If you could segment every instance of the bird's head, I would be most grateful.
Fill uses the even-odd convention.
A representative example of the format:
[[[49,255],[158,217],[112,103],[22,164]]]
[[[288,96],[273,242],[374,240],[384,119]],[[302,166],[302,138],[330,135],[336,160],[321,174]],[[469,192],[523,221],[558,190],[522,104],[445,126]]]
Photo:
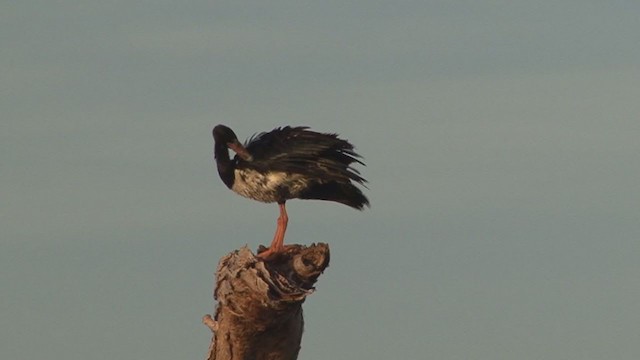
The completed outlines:
[[[212,131],[213,137],[217,147],[219,146],[233,150],[240,158],[246,161],[251,161],[252,157],[245,147],[240,143],[235,133],[228,127],[224,125],[216,125]]]

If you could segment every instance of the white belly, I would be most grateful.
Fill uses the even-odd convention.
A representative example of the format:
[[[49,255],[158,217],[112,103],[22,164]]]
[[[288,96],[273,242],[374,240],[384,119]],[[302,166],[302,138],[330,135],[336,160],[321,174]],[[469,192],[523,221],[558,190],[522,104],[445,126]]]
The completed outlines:
[[[236,169],[234,174],[235,176],[232,190],[242,196],[259,201],[268,203],[287,199],[280,199],[284,196],[288,199],[296,197],[302,192],[307,185],[307,181],[300,174],[290,174],[282,172],[273,172],[265,174],[252,170],[248,170],[244,169],[240,170]]]

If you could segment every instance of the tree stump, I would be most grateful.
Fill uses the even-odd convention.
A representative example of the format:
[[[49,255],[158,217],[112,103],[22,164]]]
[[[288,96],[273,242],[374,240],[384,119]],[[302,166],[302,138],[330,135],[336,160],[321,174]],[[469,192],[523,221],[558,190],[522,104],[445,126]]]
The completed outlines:
[[[329,264],[329,248],[327,244],[320,243],[307,247],[300,245],[288,245],[285,252],[266,262],[257,258],[246,246],[229,254],[220,260],[216,274],[216,284],[214,297],[218,302],[214,318],[206,314],[202,321],[214,332],[207,357],[208,360],[296,360],[299,352],[303,329],[302,303],[314,290],[313,286],[319,276]]]

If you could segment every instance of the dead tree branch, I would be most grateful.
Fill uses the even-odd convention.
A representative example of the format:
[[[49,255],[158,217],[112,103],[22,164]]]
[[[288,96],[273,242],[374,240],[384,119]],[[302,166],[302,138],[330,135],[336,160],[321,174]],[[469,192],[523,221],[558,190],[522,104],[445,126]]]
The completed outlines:
[[[329,264],[329,246],[321,243],[307,247],[296,245],[290,245],[285,253],[279,254],[277,258],[265,262],[258,258],[246,247],[231,253],[220,260],[216,274],[216,285],[214,296],[218,303],[214,319],[208,314],[202,320],[214,333],[207,356],[207,360],[296,360],[299,352],[303,329],[302,302],[315,290],[313,286],[319,276]]]

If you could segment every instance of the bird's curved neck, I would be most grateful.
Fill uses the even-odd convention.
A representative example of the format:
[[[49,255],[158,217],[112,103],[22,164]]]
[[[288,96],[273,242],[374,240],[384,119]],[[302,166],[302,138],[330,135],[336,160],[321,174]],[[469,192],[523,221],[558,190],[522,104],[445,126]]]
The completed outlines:
[[[224,144],[215,143],[214,154],[216,162],[219,175],[221,179],[229,189],[232,187],[234,180],[234,173],[235,163],[230,159],[229,154],[229,148]]]

